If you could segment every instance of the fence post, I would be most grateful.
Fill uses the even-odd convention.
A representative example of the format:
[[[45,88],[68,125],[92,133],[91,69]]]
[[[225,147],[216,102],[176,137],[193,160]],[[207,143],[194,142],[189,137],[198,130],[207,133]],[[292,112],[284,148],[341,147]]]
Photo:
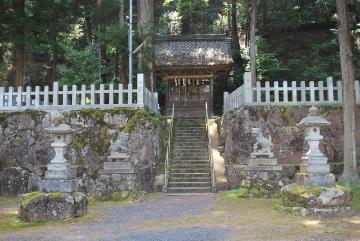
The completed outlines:
[[[44,89],[44,106],[48,106],[49,104],[49,86],[45,86]]]
[[[113,105],[114,101],[114,86],[115,85],[111,84],[109,86],[109,105]]]
[[[137,74],[137,105],[140,107],[144,107],[144,74]]]
[[[249,72],[245,72],[244,75],[244,84],[245,90],[244,88],[245,94],[245,104],[253,102],[252,84],[251,81],[251,73]]]
[[[291,84],[292,92],[292,102],[297,102],[297,85],[296,81],[292,81],[292,86]]]
[[[63,106],[67,106],[68,104],[68,87],[69,86],[65,85],[63,87],[63,100],[62,104]]]
[[[158,97],[158,92],[154,92],[155,103],[154,104],[155,110],[153,110],[157,113],[159,113]]]
[[[17,89],[17,93],[16,102],[17,102],[16,104],[19,108],[22,104],[22,87],[20,86],[19,85]]]
[[[278,81],[275,81],[274,84],[274,102],[278,103],[279,101],[279,85]]]
[[[123,84],[119,84],[118,89],[118,93],[119,93],[118,97],[119,99],[118,104],[121,105],[123,104],[123,98],[124,100],[123,93]]]
[[[329,102],[333,102],[334,100],[334,94],[333,79],[332,77],[328,77],[326,81],[327,81],[327,85],[328,99]]]
[[[315,86],[314,81],[310,81],[309,83],[310,91],[310,100],[312,103],[315,102]]]
[[[58,96],[59,86],[58,82],[54,82],[53,85],[53,105],[56,106],[58,105]]]
[[[72,101],[72,106],[75,106],[77,103],[77,87],[76,85],[72,85],[72,99],[71,103]]]
[[[8,96],[8,107],[12,107],[13,105],[13,92],[14,88],[13,87],[9,87]]]
[[[35,86],[35,101],[34,105],[37,107],[40,106],[40,86]],[[54,100],[53,105],[57,105],[57,100],[55,103],[55,96],[54,94],[53,100],[53,102]],[[57,82],[54,82],[54,87],[53,91],[56,91],[55,90],[55,83]],[[57,91],[56,93],[56,98],[57,96]],[[52,92],[54,93],[56,92]]]
[[[360,89],[359,80],[356,80],[355,82],[355,86],[356,102],[358,104],[360,104]],[[0,99],[1,97],[1,89],[0,91]],[[1,105],[1,99],[0,101],[0,107]]]
[[[4,105],[4,87],[0,87],[0,107],[3,107]]]
[[[93,84],[91,84],[90,89],[91,89],[90,96],[90,103],[91,105],[95,105],[95,85]]]
[[[31,106],[31,88],[32,87],[28,86],[26,88],[26,98],[25,102],[26,102],[25,106]]]
[[[104,91],[105,87],[104,89],[104,84],[100,84],[100,94],[99,92],[100,96],[100,105],[104,105]]]
[[[81,106],[87,105],[86,104],[86,85],[83,84],[81,87]]]
[[[284,103],[288,103],[288,83],[287,81],[283,81],[283,101]]]
[[[343,92],[342,85],[342,81],[337,81],[337,91],[338,89],[337,94],[337,98],[339,102],[342,102],[343,100]]]
[[[224,96],[223,99],[224,97],[223,104],[223,111],[225,114],[228,110],[228,106],[227,108],[228,104],[227,102],[228,100],[229,92],[224,92]]]
[[[318,83],[319,95],[319,102],[323,103],[324,101],[324,86],[323,81],[319,81]]]

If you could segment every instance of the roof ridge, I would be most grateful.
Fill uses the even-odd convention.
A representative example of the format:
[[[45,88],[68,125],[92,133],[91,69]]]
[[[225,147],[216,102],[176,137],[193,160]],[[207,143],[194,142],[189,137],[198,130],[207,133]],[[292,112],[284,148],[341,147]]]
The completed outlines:
[[[191,34],[189,35],[157,35],[156,40],[161,42],[166,41],[224,41],[229,40],[231,39],[224,34]]]

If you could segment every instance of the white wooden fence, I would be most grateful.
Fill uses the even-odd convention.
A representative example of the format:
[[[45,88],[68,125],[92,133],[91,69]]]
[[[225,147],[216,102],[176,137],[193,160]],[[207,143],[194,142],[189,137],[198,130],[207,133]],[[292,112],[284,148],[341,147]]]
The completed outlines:
[[[98,90],[94,84],[89,86],[83,85],[79,88],[75,85],[72,85],[70,90],[68,85],[59,86],[58,82],[54,82],[52,86],[44,86],[42,89],[39,85],[34,88],[28,86],[24,90],[21,86],[16,89],[12,87],[6,88],[0,86],[0,111],[19,111],[28,109],[41,110],[75,110],[89,108],[95,108],[104,109],[117,107],[138,108],[149,108],[152,112],[159,113],[158,106],[158,97],[157,93],[152,93],[144,87],[144,78],[143,74],[137,74],[137,85],[134,89],[131,82],[127,86],[122,84],[110,84],[108,85],[100,84]]]
[[[281,82],[276,81],[272,82],[257,82],[255,87],[251,87],[251,73],[244,73],[244,84],[230,94],[227,92],[224,93],[224,113],[243,106],[258,106],[262,105],[271,106],[294,105],[310,105],[333,104],[341,104],[343,99],[342,81],[338,81],[334,82],[332,77],[328,77],[325,82],[321,81],[316,82],[312,81],[306,82],[302,80],[299,84],[295,81],[289,82],[285,81]],[[355,81],[356,104],[360,104],[360,90],[359,81]]]

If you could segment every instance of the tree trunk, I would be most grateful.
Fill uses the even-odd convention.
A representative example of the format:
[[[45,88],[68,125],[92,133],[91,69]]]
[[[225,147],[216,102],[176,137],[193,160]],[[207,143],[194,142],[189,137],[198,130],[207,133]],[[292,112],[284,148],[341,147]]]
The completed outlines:
[[[126,53],[119,50],[117,52],[117,63],[115,69],[116,67],[116,77],[120,78],[120,83],[125,84],[127,80],[126,67]],[[123,28],[125,25],[125,9],[124,0],[119,0],[119,9],[118,16],[119,28]]]
[[[85,19],[85,30],[86,34],[87,44],[93,44],[93,38],[92,29],[92,25],[91,20],[89,16],[86,16]]]
[[[231,24],[231,31],[230,35],[232,40],[232,49],[236,50],[240,50],[239,38],[238,35],[237,18],[237,13],[236,8],[237,4],[237,0],[231,0]]]
[[[101,40],[100,35],[102,31],[101,21],[102,19],[102,13],[101,8],[102,0],[96,0],[97,8],[99,14],[98,25],[98,30],[97,28],[98,34],[97,38],[98,46],[98,70],[99,74],[98,79],[99,77],[99,82],[101,83],[103,82],[102,73],[102,68],[103,54],[104,56],[103,51],[104,48]]]
[[[49,31],[49,38],[50,42],[53,47],[53,52],[49,54],[50,70],[49,69],[50,72],[48,76],[49,77],[50,83],[45,83],[48,84],[49,84],[56,81],[57,67],[58,60],[57,51],[58,53],[57,46],[57,42],[56,40],[57,36],[57,32],[55,22],[53,9],[50,6],[48,10],[49,17],[49,21],[48,25]]]
[[[256,0],[252,0],[251,3],[251,12],[250,31],[250,61],[251,77],[251,81],[253,86],[257,85],[256,84],[256,22],[257,2]]]
[[[190,34],[191,21],[191,17],[187,16],[186,18],[182,18],[181,21],[181,33],[187,35],[185,34]]]
[[[138,10],[137,9],[138,15],[137,13],[138,19],[138,28],[140,32],[140,37],[145,43],[138,55],[138,62],[139,70],[142,70],[144,73],[146,86],[152,91],[155,89],[153,64],[152,49],[153,38],[152,37],[152,31],[154,20],[154,0],[138,0],[137,4]]]
[[[24,85],[25,69],[25,43],[24,45],[25,38],[24,34],[25,8],[25,0],[17,0],[14,2],[14,6],[16,17],[17,15],[17,20],[15,26],[16,37],[15,42],[15,78],[14,83],[15,87],[22,86]]]
[[[344,86],[343,102],[344,104],[344,165],[343,178],[353,180],[358,179],[356,155],[356,142],[355,133],[356,129],[355,120],[355,100],[354,77],[354,71],[352,57],[351,40],[351,36],[347,4],[347,0],[336,0],[339,25],[339,35],[340,51],[341,65],[342,79]]]

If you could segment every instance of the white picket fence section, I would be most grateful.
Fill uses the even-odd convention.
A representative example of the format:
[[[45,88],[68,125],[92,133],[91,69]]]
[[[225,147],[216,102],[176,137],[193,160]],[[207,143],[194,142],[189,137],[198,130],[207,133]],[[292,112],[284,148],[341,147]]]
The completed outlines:
[[[105,109],[118,107],[137,108],[147,108],[153,112],[159,113],[158,102],[158,93],[152,93],[144,87],[144,74],[137,74],[137,85],[135,89],[130,82],[127,86],[122,84],[110,84],[108,85],[100,84],[98,90],[94,84],[89,86],[83,85],[79,88],[75,84],[70,87],[66,85],[60,86],[58,82],[54,82],[52,86],[44,86],[42,89],[39,85],[34,88],[27,86],[24,90],[21,86],[16,89],[12,87],[6,88],[0,86],[0,111],[20,111],[29,109],[38,110],[76,110],[90,108],[94,108]]]
[[[224,93],[224,113],[243,106],[272,106],[295,105],[311,105],[334,104],[341,104],[343,100],[343,94],[342,81],[338,81],[334,82],[332,77],[328,77],[325,82],[321,81],[316,82],[312,81],[306,82],[302,80],[299,84],[294,81],[290,82],[286,81],[280,82],[276,81],[272,82],[257,82],[255,87],[251,87],[251,73],[247,72],[244,75],[244,84],[230,94],[227,92]],[[360,90],[359,81],[355,81],[356,104],[360,104]]]

